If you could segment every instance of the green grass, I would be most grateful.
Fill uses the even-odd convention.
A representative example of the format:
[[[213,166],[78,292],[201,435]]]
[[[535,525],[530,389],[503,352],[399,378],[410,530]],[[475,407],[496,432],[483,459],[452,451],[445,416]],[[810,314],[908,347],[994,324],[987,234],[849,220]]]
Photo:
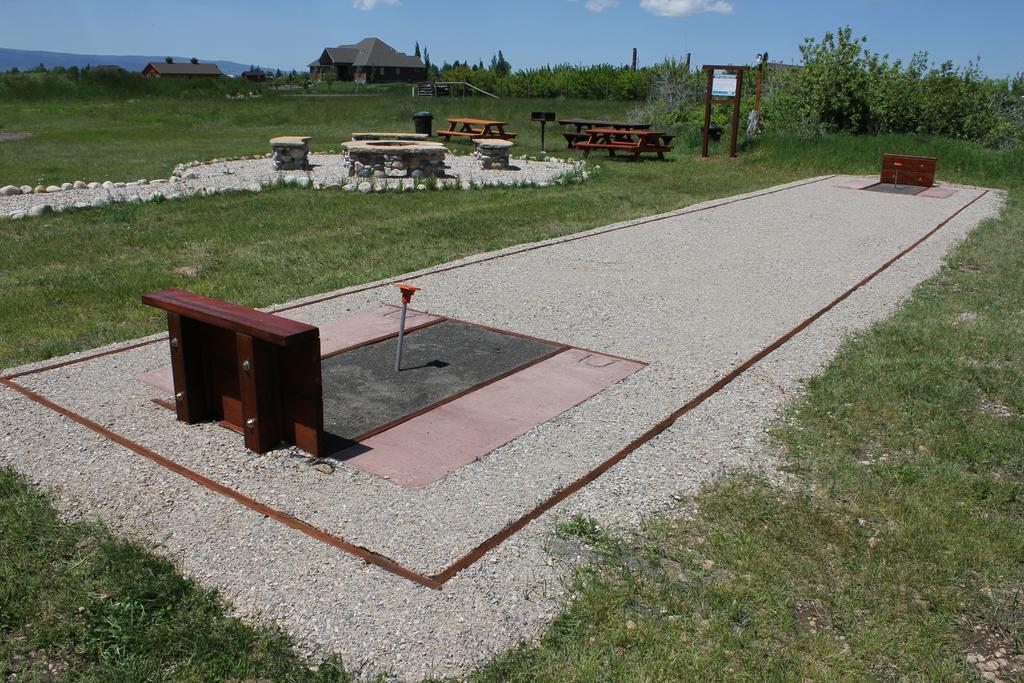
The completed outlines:
[[[779,425],[774,435],[785,448],[792,481],[787,491],[747,475],[721,479],[692,501],[692,515],[667,515],[651,519],[640,534],[626,538],[593,535],[594,525],[573,519],[559,532],[576,533],[597,548],[601,560],[580,572],[574,584],[579,596],[538,645],[517,649],[486,668],[475,680],[634,681],[733,679],[808,680],[970,680],[974,675],[966,654],[993,655],[999,648],[1019,656],[1024,635],[1024,377],[1024,202],[1017,192],[1003,218],[987,222],[951,254],[942,273],[918,287],[910,301],[890,319],[849,340],[827,370],[809,383],[806,395]]]
[[[948,268],[921,287],[895,317],[852,339],[776,432],[793,476],[785,491],[748,476],[721,479],[692,501],[691,515],[654,516],[636,536],[615,537],[586,518],[572,518],[556,531],[595,548],[595,562],[575,577],[576,598],[539,644],[520,647],[475,675],[480,680],[573,680],[970,678],[967,651],[1019,650],[1024,627],[1018,592],[1024,584],[1024,533],[1022,527],[1024,288],[1024,159],[1019,151],[993,152],[967,143],[901,136],[807,140],[769,137],[743,147],[740,159],[698,160],[688,135],[669,163],[597,161],[603,169],[590,183],[555,188],[367,196],[296,189],[68,213],[33,221],[0,222],[0,368],[160,330],[164,322],[137,302],[142,291],[174,285],[252,305],[264,305],[415,269],[475,252],[562,234],[812,175],[835,172],[874,173],[882,151],[939,154],[940,178],[1012,189],[1006,215],[983,226],[951,254]],[[169,564],[93,525],[60,523],[44,498],[9,471],[0,473],[0,673],[42,678],[48,663],[70,679],[95,680],[344,680],[336,664],[311,672],[289,653],[287,638],[228,619],[218,598],[179,577]],[[165,176],[181,160],[262,152],[272,134],[311,132],[315,149],[330,149],[356,129],[408,127],[412,112],[427,106],[441,119],[448,114],[495,116],[512,121],[524,149],[536,149],[538,135],[527,119],[532,109],[556,109],[561,115],[623,117],[626,105],[616,102],[429,100],[386,94],[351,97],[273,97],[243,102],[150,100],[113,104],[1,104],[3,128],[35,131],[31,140],[0,144],[2,183]],[[952,323],[963,312],[978,313],[977,319]]]
[[[814,143],[774,138],[745,148],[735,161],[720,155],[701,161],[684,134],[670,162],[632,162],[595,157],[602,170],[587,184],[539,189],[502,189],[382,197],[282,189],[255,195],[221,196],[155,205],[125,205],[53,215],[42,219],[0,223],[0,369],[154,332],[164,324],[158,312],[139,306],[139,295],[155,288],[178,286],[252,306],[261,306],[405,272],[482,251],[560,235],[817,174],[844,170],[871,172],[883,148],[925,153],[941,146],[969,181],[1004,186],[1010,178],[1024,177],[1024,160],[1019,153],[993,153],[974,145],[908,138],[831,138]],[[627,103],[605,102],[441,98],[425,100],[391,94],[355,97],[269,97],[255,101],[147,99],[114,103],[20,103],[0,105],[4,127],[34,131],[33,138],[0,144],[3,183],[45,184],[79,178],[92,180],[166,177],[179,161],[263,152],[271,135],[302,131],[314,135],[314,149],[332,149],[356,129],[408,129],[413,111],[430,105],[439,121],[455,113],[505,118],[521,133],[521,149],[538,150],[539,128],[527,120],[533,109],[554,109],[577,116],[626,117]],[[566,153],[556,132],[548,147]],[[469,143],[455,142],[453,149],[470,150]]]
[[[171,564],[135,544],[114,538],[99,524],[61,522],[46,498],[6,469],[0,469],[0,676],[5,680],[147,681],[160,680],[197,681],[222,680],[349,681],[334,659],[313,671],[293,655],[288,638],[274,629],[254,629],[224,615],[225,605],[217,595],[176,574]]]

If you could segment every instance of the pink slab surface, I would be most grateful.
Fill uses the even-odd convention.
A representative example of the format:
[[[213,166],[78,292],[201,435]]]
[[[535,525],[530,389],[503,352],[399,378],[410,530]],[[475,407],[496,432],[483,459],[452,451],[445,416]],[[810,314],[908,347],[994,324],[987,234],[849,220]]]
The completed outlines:
[[[319,325],[321,350],[321,356],[331,355],[340,351],[396,334],[400,318],[400,310],[397,306],[386,305],[378,308],[356,313],[338,320]],[[173,379],[170,367],[166,366],[138,374],[135,379],[153,387],[169,395],[173,393]],[[440,317],[409,309],[406,320],[406,330],[410,331],[440,319]]]
[[[173,378],[170,366],[166,366],[135,375],[135,379],[138,381],[153,387],[168,395],[173,394]]]
[[[880,182],[875,178],[852,178],[850,179],[836,184],[835,187],[846,189],[851,189],[860,190]]]
[[[956,189],[943,187],[931,187],[915,196],[942,199],[948,198],[959,192]]]
[[[378,339],[396,334],[400,319],[400,307],[387,305],[381,307],[353,314],[338,320],[319,325],[321,349],[321,355],[325,356]],[[407,332],[438,320],[436,316],[410,309],[407,311],[406,326]]]
[[[337,456],[350,465],[408,488],[422,488],[474,461],[645,367],[643,363],[609,357],[577,349],[569,349],[553,357],[461,397],[346,449]]]

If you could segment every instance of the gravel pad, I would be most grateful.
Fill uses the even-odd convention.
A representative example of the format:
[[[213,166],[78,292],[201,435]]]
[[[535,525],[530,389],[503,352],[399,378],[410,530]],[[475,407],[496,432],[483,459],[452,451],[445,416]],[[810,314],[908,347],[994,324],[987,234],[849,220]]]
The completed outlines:
[[[785,401],[800,394],[801,382],[828,362],[846,336],[891,312],[916,284],[936,271],[949,247],[1002,207],[1004,195],[964,187],[951,198],[936,199],[843,190],[822,179],[702,204],[655,220],[609,226],[532,251],[504,250],[502,258],[470,257],[456,271],[416,273],[418,307],[445,315],[648,362],[650,366],[429,487],[410,491],[344,466],[326,476],[293,448],[257,456],[242,449],[237,435],[215,425],[183,425],[151,401],[159,392],[133,380],[135,374],[167,364],[164,343],[19,378],[16,382],[253,498],[425,573],[436,573],[551,494],[579,477],[947,219],[948,223],[920,246],[619,464],[434,591],[389,574],[195,485],[11,390],[0,386],[0,460],[54,491],[58,506],[69,516],[99,517],[126,533],[157,543],[184,573],[223,591],[239,615],[254,621],[274,620],[297,638],[303,653],[339,653],[348,667],[362,674],[391,671],[403,679],[463,674],[506,648],[540,634],[562,602],[568,567],[586,557],[588,549],[551,537],[552,524],[572,514],[590,515],[605,527],[629,529],[647,514],[671,509],[720,471],[754,467],[774,477],[774,454],[765,447],[764,431]],[[391,302],[390,280],[375,288],[290,310],[285,315],[316,324]]]

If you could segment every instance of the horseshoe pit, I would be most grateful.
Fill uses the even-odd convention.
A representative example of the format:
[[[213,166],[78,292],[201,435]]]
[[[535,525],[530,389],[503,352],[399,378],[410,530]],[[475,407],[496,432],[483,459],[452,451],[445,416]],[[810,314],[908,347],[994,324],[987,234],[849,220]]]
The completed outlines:
[[[441,143],[405,140],[354,140],[341,145],[351,161],[349,174],[361,177],[406,177],[419,178],[445,175],[447,150]]]

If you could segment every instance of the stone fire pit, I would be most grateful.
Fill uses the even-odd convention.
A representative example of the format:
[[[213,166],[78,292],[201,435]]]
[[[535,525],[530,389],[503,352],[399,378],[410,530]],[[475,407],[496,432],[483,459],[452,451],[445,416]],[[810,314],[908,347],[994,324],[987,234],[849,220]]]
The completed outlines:
[[[427,141],[428,135],[421,133],[393,132],[352,132],[352,141],[381,140]]]
[[[379,178],[390,177],[406,177],[419,178],[445,175],[445,157],[448,150],[440,143],[417,141],[393,140],[354,140],[341,145],[351,161],[350,175]]]
[[[275,170],[304,170],[308,168],[308,157],[310,136],[280,136],[270,140],[273,156],[273,162]]]
[[[511,141],[500,139],[481,138],[473,140],[476,147],[476,157],[480,160],[482,168],[486,170],[506,170],[510,168],[510,162],[509,158],[510,150],[513,145]]]

